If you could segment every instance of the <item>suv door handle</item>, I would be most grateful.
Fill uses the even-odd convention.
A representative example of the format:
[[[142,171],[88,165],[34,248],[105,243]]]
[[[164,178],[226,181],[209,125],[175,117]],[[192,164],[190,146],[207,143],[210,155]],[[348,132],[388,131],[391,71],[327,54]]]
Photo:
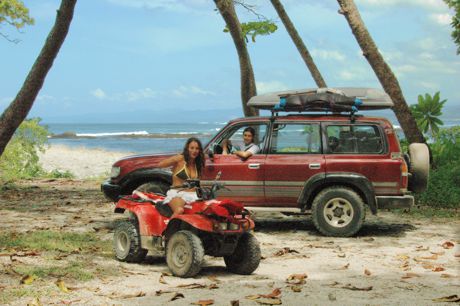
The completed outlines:
[[[251,169],[260,169],[260,164],[248,164],[248,168]]]
[[[318,163],[311,163],[313,164],[309,164],[309,169],[320,169],[321,167],[322,166]]]

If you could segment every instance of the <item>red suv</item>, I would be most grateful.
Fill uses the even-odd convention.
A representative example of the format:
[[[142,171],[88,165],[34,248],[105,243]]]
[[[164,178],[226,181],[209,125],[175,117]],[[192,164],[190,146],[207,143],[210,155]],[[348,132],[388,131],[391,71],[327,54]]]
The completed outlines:
[[[426,187],[429,164],[428,150],[425,144],[411,144],[409,155],[402,153],[397,136],[390,122],[385,118],[356,115],[357,109],[375,109],[392,107],[392,103],[388,96],[381,91],[370,89],[342,88],[337,89],[317,89],[281,92],[253,97],[250,102],[252,106],[273,111],[272,116],[243,118],[230,121],[205,147],[207,157],[205,169],[201,179],[202,186],[211,185],[218,172],[222,173],[220,178],[227,188],[219,191],[219,196],[241,201],[249,210],[265,210],[295,213],[303,213],[310,209],[315,226],[322,234],[332,236],[350,236],[356,234],[363,224],[367,206],[374,215],[380,209],[410,207],[415,201],[410,191],[421,191]],[[112,168],[111,178],[102,184],[102,190],[108,198],[116,201],[120,195],[129,194],[136,188],[164,194],[171,184],[171,170],[156,167],[159,161],[170,155],[139,155],[124,158],[116,162]],[[260,148],[259,152],[244,160],[234,155],[223,155],[220,145],[225,138],[234,141],[242,140],[243,130],[251,126],[256,132],[256,142]],[[280,112],[297,112],[280,115]]]

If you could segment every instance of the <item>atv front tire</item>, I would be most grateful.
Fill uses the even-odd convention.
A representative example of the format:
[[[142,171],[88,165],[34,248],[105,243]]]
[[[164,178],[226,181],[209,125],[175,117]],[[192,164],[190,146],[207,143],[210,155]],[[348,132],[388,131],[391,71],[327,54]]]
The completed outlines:
[[[182,230],[173,234],[167,243],[166,252],[166,261],[169,268],[174,275],[186,278],[195,276],[201,269],[204,256],[204,249],[200,238],[192,232],[186,230]]]
[[[141,248],[140,237],[136,222],[133,222],[133,220],[125,220],[118,222],[115,229],[113,243],[113,248],[116,258],[121,261],[128,262],[140,262],[144,260],[148,251]]]
[[[259,265],[261,258],[261,252],[258,240],[250,233],[246,233],[241,236],[232,255],[224,256],[224,260],[228,270],[234,273],[244,275],[248,275],[255,271]]]

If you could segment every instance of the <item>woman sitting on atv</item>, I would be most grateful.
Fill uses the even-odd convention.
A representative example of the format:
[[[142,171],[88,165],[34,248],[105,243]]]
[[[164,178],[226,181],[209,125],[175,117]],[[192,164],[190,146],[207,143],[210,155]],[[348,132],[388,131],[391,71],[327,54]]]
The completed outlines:
[[[166,197],[163,202],[168,203],[173,211],[171,218],[183,213],[185,204],[198,200],[195,188],[183,189],[182,186],[187,179],[198,179],[203,171],[205,163],[205,159],[201,142],[196,137],[192,137],[187,140],[182,153],[162,160],[158,165],[161,168],[172,167],[173,176],[172,177],[172,188],[167,192]],[[135,194],[142,198],[146,197],[140,191],[134,191],[133,194]]]

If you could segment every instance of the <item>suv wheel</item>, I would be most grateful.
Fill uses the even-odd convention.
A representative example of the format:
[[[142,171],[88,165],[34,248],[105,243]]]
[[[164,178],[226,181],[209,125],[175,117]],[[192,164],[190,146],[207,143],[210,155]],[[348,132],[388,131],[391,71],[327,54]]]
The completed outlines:
[[[142,184],[136,188],[135,189],[142,192],[146,192],[160,194],[166,195],[166,193],[169,188],[170,187],[166,184],[161,182],[155,181],[151,181],[153,182],[147,182]]]
[[[363,224],[365,217],[365,210],[363,200],[356,192],[349,188],[336,186],[327,188],[321,191],[315,198],[312,205],[312,217],[315,227],[323,234],[327,236],[348,237],[357,233]]]

